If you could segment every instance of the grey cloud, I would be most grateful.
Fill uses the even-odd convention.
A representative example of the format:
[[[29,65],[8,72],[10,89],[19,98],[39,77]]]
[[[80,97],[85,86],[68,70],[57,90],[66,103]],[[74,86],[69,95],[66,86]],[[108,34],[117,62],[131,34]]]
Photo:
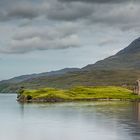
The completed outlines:
[[[39,2],[41,3],[32,2],[34,1],[30,1],[24,0],[26,1],[21,0],[19,1],[15,0],[9,1],[11,0],[6,0],[6,2],[3,2],[1,6],[0,4],[0,21],[7,21],[13,19],[24,19],[24,18],[28,19],[32,19],[42,15],[45,9],[47,9],[46,5],[44,4],[42,0]],[[7,1],[7,5],[6,3]]]
[[[137,0],[48,0],[46,1],[40,0],[40,2],[35,1],[31,0],[24,0],[26,1],[20,0],[21,1],[13,0],[7,0],[4,2],[0,1],[0,2],[3,6],[0,5],[0,21],[4,21],[14,19],[32,19],[36,18],[41,17],[47,18],[48,20],[65,21],[71,21],[73,22],[79,20],[79,22],[86,21],[86,23],[97,24],[101,24],[110,25],[125,29],[126,27],[129,28],[129,26],[134,27],[134,26],[139,24],[140,22],[138,17],[140,12],[139,8],[140,6],[136,3],[134,3],[139,1]],[[123,3],[125,2],[129,2],[130,3],[125,4]],[[91,2],[95,4],[91,4],[88,2]]]
[[[16,33],[13,38],[15,40],[25,40],[25,39],[37,37],[50,39],[51,40],[55,38],[62,38],[66,36],[72,35],[77,33],[78,29],[79,31],[81,27],[80,26],[80,25],[73,24],[71,23],[67,23],[69,24],[64,24],[57,26],[52,27],[48,26],[49,27],[45,26],[45,28],[43,25],[43,28],[35,27],[26,27],[21,28],[21,30]]]
[[[16,22],[20,19],[26,19],[32,21],[28,25],[29,29],[23,26],[17,31],[15,31],[14,37],[9,39],[10,40],[5,48],[1,49],[0,52],[7,53],[24,53],[37,50],[58,49],[80,46],[83,43],[80,44],[81,39],[79,35],[81,35],[83,30],[91,31],[90,29],[97,26],[102,29],[102,28],[111,27],[123,30],[134,29],[139,28],[140,22],[139,16],[140,10],[140,5],[134,2],[138,2],[138,0],[86,0],[45,0],[47,1],[42,0],[38,1],[28,0],[5,0],[5,2],[0,1],[0,21],[7,21],[8,25],[11,26],[9,20],[15,19],[15,26],[18,26]],[[36,19],[33,18],[41,18],[41,23],[36,23]],[[103,45],[111,42],[107,40],[100,43]],[[46,23],[47,28],[41,25]],[[35,28],[31,27],[36,24]],[[56,24],[59,27],[55,27]]]
[[[80,40],[78,36],[79,35],[74,34],[74,32],[72,31],[69,32],[69,30],[64,28],[63,29],[61,28],[50,29],[48,28],[40,30],[39,28],[32,28],[30,29],[26,29],[26,32],[24,28],[23,31],[19,31],[14,37],[8,45],[8,46],[3,49],[0,50],[1,53],[27,53],[33,51],[40,50],[57,49],[65,49],[71,47],[76,47],[80,46]],[[61,29],[61,34],[60,32]]]
[[[31,19],[37,17],[39,14],[37,10],[39,10],[37,8],[30,5],[25,5],[27,6],[23,5],[25,6],[18,5],[20,6],[14,7],[10,9],[9,10],[6,16],[8,17],[12,17],[13,19],[13,17],[18,18],[26,18]]]
[[[97,4],[104,3],[104,4],[107,3],[105,4],[115,3],[119,3],[132,2],[132,1],[135,2],[139,2],[139,0],[60,0],[58,1],[65,2],[80,2],[89,3],[87,2],[94,3],[99,3]]]
[[[94,7],[88,4],[78,3],[72,4],[74,3],[54,3],[56,4],[52,5],[48,11],[47,15],[49,19],[60,20],[71,21],[79,19],[83,19],[86,18],[92,14],[94,10],[93,8]]]
[[[52,40],[49,40],[36,37],[24,40],[13,40],[11,43],[9,48],[4,50],[0,50],[4,53],[11,53],[9,54],[16,53],[27,53],[33,51],[40,50],[57,49],[63,49],[71,47],[78,47],[79,45],[79,40],[78,36],[74,35],[72,35],[64,38]]]
[[[50,6],[50,8],[48,11],[47,15],[49,19],[51,19],[59,21],[72,21],[79,20],[79,23],[83,21],[87,24],[85,25],[88,26],[88,23],[94,26],[94,25],[99,24],[107,26],[113,26],[118,28],[122,30],[129,29],[134,29],[138,27],[139,27],[140,21],[139,16],[140,10],[140,6],[135,2],[140,2],[140,1],[136,0],[123,0],[125,1],[119,0],[109,0],[111,1],[103,0],[90,0],[93,4],[88,3],[89,0],[85,1],[87,0],[71,0],[72,3],[68,2],[69,0],[67,2],[63,2],[66,0],[61,0],[61,2],[60,3],[56,3]],[[129,2],[127,3],[123,4],[125,3],[123,2]]]
[[[128,5],[123,5],[115,6],[117,5],[109,6],[110,5],[104,6],[105,5],[99,6],[99,9],[102,9],[102,11],[98,11],[98,10],[90,17],[89,22],[93,23],[102,24],[109,26],[113,26],[121,29],[127,28],[128,29],[134,29],[139,26],[140,22],[139,16],[140,10],[140,6],[135,4],[126,4]]]

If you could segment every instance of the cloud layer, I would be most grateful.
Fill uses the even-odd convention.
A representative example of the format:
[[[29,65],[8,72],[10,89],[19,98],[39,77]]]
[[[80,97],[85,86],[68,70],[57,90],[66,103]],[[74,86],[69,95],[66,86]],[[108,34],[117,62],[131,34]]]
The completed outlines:
[[[9,43],[6,48],[1,49],[1,52],[6,53],[26,53],[32,51],[38,50],[57,49],[63,49],[71,47],[78,47],[80,44],[80,40],[74,29],[66,25],[62,27],[56,27],[50,28],[52,27],[46,27],[46,26],[41,29],[39,28],[41,27],[23,27],[18,30],[18,32],[17,30],[13,37]]]
[[[97,4],[106,3],[106,4],[119,3],[129,2],[132,0],[60,0],[58,1],[67,2],[81,2],[88,3],[86,2],[95,3],[99,3]],[[137,2],[140,0],[133,0],[133,2]]]
[[[2,38],[6,38],[6,42],[0,44],[0,53],[25,53],[37,50],[59,49],[63,49],[71,47],[76,47],[83,46],[83,40],[88,39],[84,32],[89,32],[90,36],[94,37],[96,33],[91,32],[92,29],[97,28],[102,31],[104,27],[107,31],[109,26],[113,33],[113,28],[117,29],[119,33],[119,31],[127,31],[129,30],[138,32],[140,28],[139,29],[140,21],[139,17],[140,9],[140,0],[45,0],[39,0],[41,1],[33,0],[7,0],[3,1],[0,1],[0,25],[1,29],[5,24],[11,29],[14,27],[15,30],[9,35],[0,35]],[[98,44],[104,44],[99,42]],[[108,41],[104,41],[107,43]]]

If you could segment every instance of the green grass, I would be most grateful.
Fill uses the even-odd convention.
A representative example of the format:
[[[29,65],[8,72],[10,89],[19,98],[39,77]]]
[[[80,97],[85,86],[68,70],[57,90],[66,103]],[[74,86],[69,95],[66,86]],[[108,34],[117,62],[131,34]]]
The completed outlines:
[[[129,99],[131,100],[140,99],[140,97],[134,94],[133,93],[132,91],[125,88],[112,86],[92,87],[88,87],[78,86],[80,87],[75,87],[67,90],[63,90],[51,88],[44,88],[36,90],[27,90],[29,89],[23,90],[23,91],[20,96],[27,100],[34,100],[32,101],[38,100],[38,101],[42,99],[49,101],[52,101],[52,99],[57,101],[57,100],[61,101],[65,101],[86,100],[104,99],[116,99],[125,100]],[[20,98],[19,99],[20,101]]]

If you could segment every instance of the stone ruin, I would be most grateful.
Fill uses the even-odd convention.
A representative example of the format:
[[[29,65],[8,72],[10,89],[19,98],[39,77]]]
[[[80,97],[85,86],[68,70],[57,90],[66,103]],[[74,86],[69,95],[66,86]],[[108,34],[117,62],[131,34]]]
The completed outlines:
[[[140,96],[140,79],[138,81],[137,79],[134,89],[134,93]]]

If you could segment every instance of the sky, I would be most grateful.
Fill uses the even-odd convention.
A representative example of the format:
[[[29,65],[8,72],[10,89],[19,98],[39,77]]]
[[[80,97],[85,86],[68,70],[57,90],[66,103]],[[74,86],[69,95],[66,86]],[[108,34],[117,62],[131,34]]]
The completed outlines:
[[[0,0],[0,80],[6,79],[21,75],[28,74],[46,72],[54,70],[57,70],[68,67],[76,67],[80,68],[88,64],[92,64],[99,60],[103,59],[109,56],[114,54],[123,48],[127,47],[132,41],[140,36],[140,0]]]

